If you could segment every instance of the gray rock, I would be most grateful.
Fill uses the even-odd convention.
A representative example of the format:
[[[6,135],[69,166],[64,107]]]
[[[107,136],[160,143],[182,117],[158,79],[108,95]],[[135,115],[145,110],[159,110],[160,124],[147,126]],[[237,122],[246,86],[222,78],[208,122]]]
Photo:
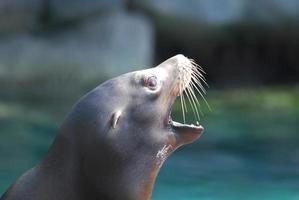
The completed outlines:
[[[49,8],[51,13],[51,17],[52,17],[57,20],[72,20],[100,13],[105,13],[112,10],[117,9],[123,8],[125,3],[125,0],[50,0],[49,3]]]
[[[151,11],[155,15],[163,17],[164,16],[168,18],[174,18],[188,20],[196,21],[213,24],[217,24],[230,23],[239,20],[242,16],[242,12],[245,5],[245,1],[233,0],[190,0],[186,1],[176,0],[142,0],[140,1],[136,1],[136,5]]]
[[[7,35],[12,33],[16,33],[28,31],[32,30],[39,21],[39,19],[41,12],[43,4],[43,0],[1,0],[0,3],[0,35]]]
[[[80,27],[47,37],[22,36],[15,39],[5,40],[0,42],[0,80],[10,83],[17,82],[22,83],[22,86],[35,87],[31,90],[34,91],[39,95],[45,95],[48,89],[64,93],[67,88],[69,93],[74,92],[87,85],[92,83],[99,82],[126,72],[142,68],[151,66],[153,54],[153,32],[151,24],[144,17],[135,15],[130,15],[123,13],[115,13],[102,18],[95,18],[81,25]]]
[[[256,22],[259,22],[275,24],[280,20],[284,20],[284,18],[291,19],[298,22],[299,10],[299,1],[295,0],[265,0],[261,1],[243,0],[191,0],[186,1],[176,0],[140,0],[135,2],[136,5],[141,8],[147,10],[160,21],[167,20],[179,20],[183,23],[190,22],[199,24],[216,25],[232,24],[240,21],[241,23],[252,20]]]

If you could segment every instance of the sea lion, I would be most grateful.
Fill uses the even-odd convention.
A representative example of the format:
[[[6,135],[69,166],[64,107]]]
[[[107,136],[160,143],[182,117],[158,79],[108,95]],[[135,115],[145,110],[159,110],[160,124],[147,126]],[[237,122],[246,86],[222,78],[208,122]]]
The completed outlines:
[[[151,195],[155,180],[161,166],[168,156],[181,145],[193,142],[202,134],[204,129],[201,125],[188,125],[173,121],[170,116],[172,106],[177,96],[181,95],[188,88],[190,96],[194,94],[194,89],[202,87],[200,80],[204,80],[201,72],[194,62],[182,55],[177,55],[165,61],[156,67],[124,74],[113,79],[107,81],[97,87],[81,98],[74,106],[62,125],[58,134],[45,158],[36,166],[20,177],[7,191],[0,200],[111,200],[149,200]]]

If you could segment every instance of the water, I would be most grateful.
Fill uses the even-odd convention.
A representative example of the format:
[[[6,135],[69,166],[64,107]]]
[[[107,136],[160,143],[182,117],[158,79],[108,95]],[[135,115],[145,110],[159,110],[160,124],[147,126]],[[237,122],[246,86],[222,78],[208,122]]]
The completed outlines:
[[[195,143],[183,147],[176,151],[164,164],[158,177],[153,194],[153,200],[227,200],[254,200],[258,199],[281,200],[299,200],[299,113],[299,101],[291,95],[288,103],[276,100],[269,105],[262,102],[262,108],[255,105],[246,105],[246,101],[241,101],[239,96],[238,102],[231,102],[236,98],[218,95],[209,100],[214,107],[214,111],[203,118],[202,124],[207,128],[205,134]],[[46,154],[48,148],[55,136],[61,118],[55,118],[46,111],[34,111],[26,106],[15,105],[0,103],[0,194],[12,183],[12,181],[35,164]],[[178,106],[173,111],[176,118],[180,116]],[[226,102],[222,105],[217,103],[220,98]],[[278,95],[279,99],[284,95]]]
[[[176,200],[180,200],[184,199],[189,200],[202,199],[206,200],[227,199],[247,199],[245,200],[262,199],[278,200],[287,199],[299,199],[299,187],[298,164],[292,162],[281,164],[266,158],[266,155],[262,156],[263,158],[245,155],[227,150],[218,150],[214,151],[201,149],[195,150],[185,149],[173,155],[167,162],[161,172],[154,192],[153,199],[158,200],[169,199]]]

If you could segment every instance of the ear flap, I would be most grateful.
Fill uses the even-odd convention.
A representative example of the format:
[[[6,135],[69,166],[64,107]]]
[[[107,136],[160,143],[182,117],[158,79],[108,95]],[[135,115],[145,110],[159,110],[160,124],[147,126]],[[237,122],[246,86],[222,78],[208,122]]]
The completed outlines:
[[[114,113],[113,114],[111,118],[111,122],[112,128],[116,128],[116,126],[122,113],[121,111],[117,111]]]

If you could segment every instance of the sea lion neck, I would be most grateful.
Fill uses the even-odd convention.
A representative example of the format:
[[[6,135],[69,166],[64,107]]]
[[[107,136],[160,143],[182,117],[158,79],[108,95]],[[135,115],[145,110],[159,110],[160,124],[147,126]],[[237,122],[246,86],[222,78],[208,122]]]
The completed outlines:
[[[120,199],[127,200],[150,200],[154,184],[161,165],[159,161],[156,162],[157,156],[154,152],[133,155],[129,158],[122,158],[113,152],[93,149],[92,151],[98,153],[93,155],[89,153],[91,149],[84,149],[79,141],[74,141],[75,135],[79,133],[70,132],[67,128],[63,128],[56,138],[51,147],[49,152],[39,166],[43,173],[52,178],[48,180],[50,185],[53,180],[53,187],[58,186],[62,188],[65,187],[69,191],[76,195],[78,200],[89,198],[90,199],[107,199],[116,200]],[[110,149],[105,146],[104,149]]]

